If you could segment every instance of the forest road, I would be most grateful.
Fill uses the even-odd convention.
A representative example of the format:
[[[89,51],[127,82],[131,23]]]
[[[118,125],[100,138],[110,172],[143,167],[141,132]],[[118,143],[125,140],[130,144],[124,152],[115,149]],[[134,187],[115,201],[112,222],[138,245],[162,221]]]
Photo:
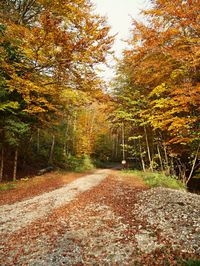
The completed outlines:
[[[94,174],[90,174],[77,179],[74,181],[60,188],[47,193],[42,194],[34,197],[30,199],[15,203],[10,205],[6,205],[0,206],[0,211],[1,215],[0,220],[0,233],[10,233],[18,230],[26,226],[30,223],[39,218],[47,216],[55,209],[75,199],[79,194],[88,190],[97,185],[104,179],[108,176],[110,170],[97,170]]]
[[[49,266],[72,265],[76,266],[87,265],[111,265],[115,266],[120,265],[140,266],[145,265],[153,266],[182,265],[180,261],[184,259],[200,259],[200,197],[189,193],[160,188],[150,189],[146,188],[140,178],[108,169],[98,170],[93,174],[83,176],[60,188],[14,204],[1,206],[0,231],[1,235],[0,252],[0,266],[23,265],[38,266]]]

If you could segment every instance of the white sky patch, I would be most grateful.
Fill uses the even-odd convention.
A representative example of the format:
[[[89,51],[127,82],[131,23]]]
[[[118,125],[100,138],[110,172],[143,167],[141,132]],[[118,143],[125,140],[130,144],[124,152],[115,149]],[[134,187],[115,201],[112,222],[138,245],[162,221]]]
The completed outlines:
[[[95,13],[102,15],[107,17],[108,23],[111,27],[111,34],[117,34],[115,42],[113,48],[117,57],[121,57],[123,49],[128,45],[124,42],[130,37],[131,22],[132,18],[138,20],[142,20],[142,16],[140,16],[140,11],[147,8],[150,0],[91,0],[94,4],[96,8]],[[114,72],[113,69],[103,67],[104,71],[99,75],[107,81],[111,80],[114,76]],[[114,64],[112,61],[112,65]]]

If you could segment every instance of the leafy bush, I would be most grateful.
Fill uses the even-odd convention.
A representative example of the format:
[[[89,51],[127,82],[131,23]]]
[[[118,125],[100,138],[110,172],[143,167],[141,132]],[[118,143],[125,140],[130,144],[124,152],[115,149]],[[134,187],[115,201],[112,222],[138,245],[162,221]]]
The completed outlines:
[[[92,162],[90,157],[86,155],[85,155],[81,157],[79,163],[80,164],[76,166],[75,171],[78,172],[82,172],[94,169],[94,166]]]
[[[146,172],[138,171],[126,170],[123,172],[134,174],[132,175],[137,175],[142,177],[145,183],[146,184],[151,187],[163,187],[175,189],[186,189],[186,186],[179,180],[178,180],[176,176],[167,176],[161,173],[157,172]]]
[[[78,172],[82,172],[94,169],[95,168],[92,162],[90,157],[86,155],[82,155],[84,156],[78,157],[70,156],[66,158],[65,164],[67,169],[72,170]]]

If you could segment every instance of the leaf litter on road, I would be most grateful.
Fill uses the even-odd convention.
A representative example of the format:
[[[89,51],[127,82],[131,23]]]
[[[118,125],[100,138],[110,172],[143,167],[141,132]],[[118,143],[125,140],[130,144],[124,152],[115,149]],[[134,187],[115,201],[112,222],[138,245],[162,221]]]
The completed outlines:
[[[173,241],[159,228],[158,223],[160,221],[155,219],[155,223],[149,223],[147,215],[142,215],[143,210],[148,202],[148,198],[145,198],[144,194],[152,192],[140,183],[134,186],[134,182],[137,183],[136,179],[123,180],[123,177],[117,172],[113,172],[97,186],[80,194],[76,199],[58,208],[53,210],[51,214],[32,222],[30,225],[10,235],[5,236],[5,241],[2,247],[2,259],[3,265],[45,265],[153,265],[179,265],[185,259],[199,259],[199,255],[193,251],[189,250],[182,251],[180,244],[174,245]],[[161,192],[158,197],[163,197]],[[139,210],[138,203],[141,205]]]

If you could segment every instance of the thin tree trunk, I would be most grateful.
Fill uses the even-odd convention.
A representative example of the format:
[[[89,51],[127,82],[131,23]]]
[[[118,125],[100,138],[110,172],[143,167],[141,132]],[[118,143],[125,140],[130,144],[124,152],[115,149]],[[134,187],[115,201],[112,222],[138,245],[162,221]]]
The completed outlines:
[[[55,137],[53,134],[52,141],[51,148],[50,152],[49,163],[52,163],[53,159],[53,155],[55,143]]]
[[[186,180],[187,182],[186,173],[186,169],[185,165],[183,165],[182,170],[182,179],[185,184],[187,183]]]
[[[94,110],[91,121],[91,125],[89,131],[90,138],[91,138],[94,126],[94,122],[96,117],[95,111]]]
[[[18,158],[18,149],[17,147],[15,151],[14,162],[13,177],[13,181],[16,181],[17,168]]]
[[[124,126],[124,122],[122,125],[122,150],[123,156],[123,160],[125,160],[125,139]]]
[[[76,127],[77,118],[77,114],[75,113],[73,124],[73,130],[72,135],[73,133],[72,140],[72,151],[75,155],[76,151],[76,131],[77,125]]]
[[[165,157],[165,160],[167,173],[169,176],[170,172],[169,161],[167,153],[166,145],[164,143],[163,145]]]
[[[30,152],[31,152],[32,145],[31,144],[33,138],[32,134],[28,142],[27,143],[27,144],[23,151],[22,156],[22,161],[21,166],[22,164],[22,168],[23,170],[27,162],[26,159],[26,155]]]
[[[179,177],[181,181],[182,179],[183,183],[185,183],[183,179],[182,178],[182,169],[180,164],[177,164],[179,172]]]
[[[161,171],[163,172],[164,171],[162,159],[159,146],[157,143],[157,150],[160,163]]]
[[[197,149],[195,157],[193,163],[192,168],[189,175],[188,180],[187,178],[186,183],[187,185],[192,176],[195,166],[197,160],[200,147],[200,143]]]
[[[140,155],[142,166],[144,172],[146,172],[145,164],[142,153],[142,149],[141,144],[139,139],[139,141]]]
[[[183,183],[186,184],[187,179],[186,176],[186,166],[182,163],[180,159],[178,159],[179,165],[178,163],[179,172],[179,176]]]
[[[66,140],[63,145],[63,155],[65,158],[67,154],[66,150],[67,150]]]
[[[115,143],[115,157],[117,160],[118,156],[118,152],[119,138],[119,133],[117,129],[116,139],[114,140],[116,140]]]
[[[38,127],[37,134],[37,151],[39,154],[40,146],[40,130]]]
[[[64,137],[63,152],[63,156],[66,157],[67,155],[67,144],[66,142],[67,138],[69,125],[68,120],[67,118],[67,125],[65,131]]]
[[[66,153],[68,156],[70,152],[70,148],[72,152],[72,146],[70,146],[71,142],[72,141],[69,142],[70,139],[71,141],[72,135],[70,138],[70,131],[72,126],[71,122],[71,118],[69,116],[68,121],[68,134],[66,146]]]
[[[171,173],[174,177],[176,175],[176,171],[175,170],[173,157],[172,156],[170,160],[171,162]]]
[[[150,170],[153,172],[152,162],[150,150],[148,139],[147,134],[146,127],[144,126],[145,140],[146,140],[147,152],[149,160],[150,166]]]
[[[4,163],[4,147],[2,147],[1,154],[1,159],[0,172],[0,183],[3,179],[3,175]]]
[[[112,137],[111,136],[112,142],[112,159],[114,159],[115,155],[115,136],[114,133],[113,135],[111,131]]]

